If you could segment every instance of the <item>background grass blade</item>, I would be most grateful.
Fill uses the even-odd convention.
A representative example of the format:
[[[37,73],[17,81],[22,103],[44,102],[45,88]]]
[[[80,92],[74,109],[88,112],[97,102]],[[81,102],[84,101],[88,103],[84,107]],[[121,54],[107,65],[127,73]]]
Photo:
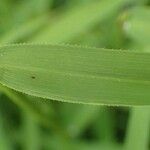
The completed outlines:
[[[134,149],[139,150],[143,149],[144,150],[148,150],[149,138],[148,139],[149,135],[150,119],[150,107],[136,107],[131,110],[131,116],[130,116],[128,128],[126,138],[125,146],[125,150],[132,150]]]
[[[17,28],[16,27],[10,31],[6,33],[5,32],[5,36],[4,34],[0,39],[1,44],[11,43],[15,43],[20,41],[26,38],[28,38],[28,36],[31,37],[31,35],[35,33],[45,26],[47,24],[48,20],[48,16],[46,15],[41,15],[43,16],[39,16],[38,18],[30,20],[31,21],[28,21],[22,25]]]
[[[45,116],[45,114],[38,107],[30,102],[27,98],[24,97],[26,96],[21,95],[18,93],[8,88],[1,86],[0,88],[1,92],[3,92],[5,94],[17,105],[28,113],[31,115],[29,116],[33,116],[34,120],[39,122],[44,126],[49,127],[49,125],[51,125],[49,121],[47,116]]]
[[[1,71],[1,76],[0,80],[2,84],[24,93],[45,98],[63,101],[81,103],[98,104],[117,105],[149,105],[150,103],[149,99],[150,97],[149,91],[150,87],[149,77],[150,53],[137,52],[123,51],[103,49],[91,48],[87,48],[72,46],[63,46],[41,45],[27,45],[17,45],[7,46],[1,47],[1,57],[0,62],[1,66],[0,73]]]
[[[25,125],[23,127],[24,131],[23,129],[24,133],[23,136],[25,140],[25,141],[24,145],[25,149],[30,150],[40,150],[40,145],[41,147],[40,140],[41,140],[40,137],[41,137],[40,134],[39,126],[38,125],[28,113],[24,112],[23,114],[24,120],[23,124]]]
[[[46,42],[55,43],[67,41],[75,37],[76,36],[80,33],[86,31],[90,28],[95,24],[111,15],[112,11],[116,11],[118,7],[122,4],[123,4],[121,0],[116,0],[115,2],[111,3],[110,4],[111,0],[104,0],[100,1],[96,1],[88,2],[87,4],[76,7],[73,9],[69,10],[63,14],[61,17],[42,32],[34,38],[30,40],[36,42]]]
[[[3,121],[1,113],[0,116],[0,149],[7,150],[11,150],[12,144],[10,140],[6,135],[5,130],[3,130],[4,124],[3,126]]]

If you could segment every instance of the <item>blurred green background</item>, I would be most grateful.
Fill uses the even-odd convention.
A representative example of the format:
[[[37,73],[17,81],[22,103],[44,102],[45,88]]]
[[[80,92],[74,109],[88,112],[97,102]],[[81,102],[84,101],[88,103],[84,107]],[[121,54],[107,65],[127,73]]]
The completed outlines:
[[[150,111],[149,107],[130,107],[96,106],[73,104],[65,103],[43,99],[17,93],[4,87],[0,88],[0,150],[123,150],[146,150],[150,149]],[[127,49],[143,51],[150,51],[150,0],[0,0],[0,45],[15,43],[40,43],[63,44],[70,44],[96,47],[100,47],[118,49]]]

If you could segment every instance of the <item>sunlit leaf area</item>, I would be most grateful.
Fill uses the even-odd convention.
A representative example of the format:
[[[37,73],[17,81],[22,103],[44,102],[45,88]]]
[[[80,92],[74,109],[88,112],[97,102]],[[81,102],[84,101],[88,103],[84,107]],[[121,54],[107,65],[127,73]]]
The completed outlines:
[[[150,150],[150,0],[0,0],[0,150]]]

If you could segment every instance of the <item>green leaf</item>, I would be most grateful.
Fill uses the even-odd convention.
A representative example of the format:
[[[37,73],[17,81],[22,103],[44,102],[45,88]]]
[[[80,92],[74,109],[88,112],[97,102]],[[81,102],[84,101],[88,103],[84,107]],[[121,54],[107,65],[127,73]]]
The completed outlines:
[[[40,16],[36,18],[29,21],[28,21],[22,25],[21,25],[17,28],[15,28],[5,34],[4,36],[0,37],[0,41],[2,45],[3,42],[4,44],[8,43],[11,44],[9,43],[14,43],[26,38],[27,37],[31,36],[47,24],[48,20],[48,15],[44,15]]]
[[[0,111],[0,134],[1,132],[0,137],[0,149],[5,150],[11,150],[12,146],[12,144],[10,140],[6,134],[6,130],[5,132],[4,128],[5,130],[3,122],[3,117]]]
[[[149,141],[149,137],[150,113],[150,107],[133,107],[131,111],[131,115],[130,116],[127,130],[125,146],[124,148],[127,150],[132,150],[134,149],[139,150],[143,149],[144,150],[148,150]]]
[[[38,122],[35,122],[31,116],[25,112],[23,114],[23,129],[24,133],[23,131],[24,135],[23,133],[24,141],[24,146],[25,148],[23,149],[32,150],[38,150],[41,145],[40,143],[40,139],[41,137],[39,131],[39,127],[37,123]]]
[[[57,18],[53,24],[51,22],[51,25],[38,35],[34,38],[30,40],[36,42],[49,42],[54,43],[67,41],[75,37],[80,33],[83,33],[94,26],[95,26],[95,24],[101,21],[106,18],[113,13],[114,13],[120,8],[118,7],[122,5],[126,2],[122,2],[121,0],[117,0],[112,3],[112,1],[110,0],[102,0],[100,1],[95,1],[89,2],[85,4],[71,9],[62,14],[61,16]]]
[[[42,110],[32,103],[26,98],[24,98],[26,97],[22,95],[18,95],[20,94],[16,92],[12,90],[11,90],[8,88],[6,88],[2,86],[0,86],[0,91],[7,95],[11,100],[23,110],[25,111],[32,116],[33,119],[34,117],[35,122],[37,121],[41,123],[43,126],[48,127],[53,127],[54,125],[50,123],[50,122],[47,115],[44,114]]]
[[[69,102],[77,103],[96,104],[119,105],[150,105],[150,68],[149,70],[150,62],[150,54],[145,52],[135,52],[119,50],[113,50],[98,48],[86,48],[77,46],[51,45],[44,45],[20,44],[18,45],[2,46],[0,49],[0,82],[5,85],[16,90],[27,94],[50,99]]]

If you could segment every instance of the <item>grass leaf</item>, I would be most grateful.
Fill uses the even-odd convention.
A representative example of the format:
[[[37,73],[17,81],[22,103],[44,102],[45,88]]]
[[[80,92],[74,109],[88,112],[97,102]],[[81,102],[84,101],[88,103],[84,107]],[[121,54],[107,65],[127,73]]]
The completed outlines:
[[[148,150],[149,138],[149,133],[150,117],[150,107],[133,107],[131,111],[131,114],[129,120],[128,128],[126,137],[125,148],[127,150],[132,150],[134,149],[139,150],[143,149],[144,150]]]
[[[58,20],[57,20],[42,32],[34,38],[30,40],[32,41],[39,42],[49,42],[54,43],[67,41],[73,38],[79,34],[80,33],[86,31],[90,28],[94,26],[93,25],[106,18],[117,10],[123,3],[121,0],[116,0],[115,2],[111,3],[111,0],[104,0],[96,2],[94,1],[74,8],[62,14]]]
[[[75,46],[68,46],[38,45],[22,44],[18,45],[2,46],[0,49],[0,82],[5,85],[18,91],[28,94],[40,97],[63,101],[79,103],[99,104],[116,105],[149,105],[150,103],[149,99],[150,95],[149,91],[150,89],[150,72],[149,68],[150,62],[150,54],[142,52],[136,52],[116,50],[111,50],[99,48],[86,48]]]

